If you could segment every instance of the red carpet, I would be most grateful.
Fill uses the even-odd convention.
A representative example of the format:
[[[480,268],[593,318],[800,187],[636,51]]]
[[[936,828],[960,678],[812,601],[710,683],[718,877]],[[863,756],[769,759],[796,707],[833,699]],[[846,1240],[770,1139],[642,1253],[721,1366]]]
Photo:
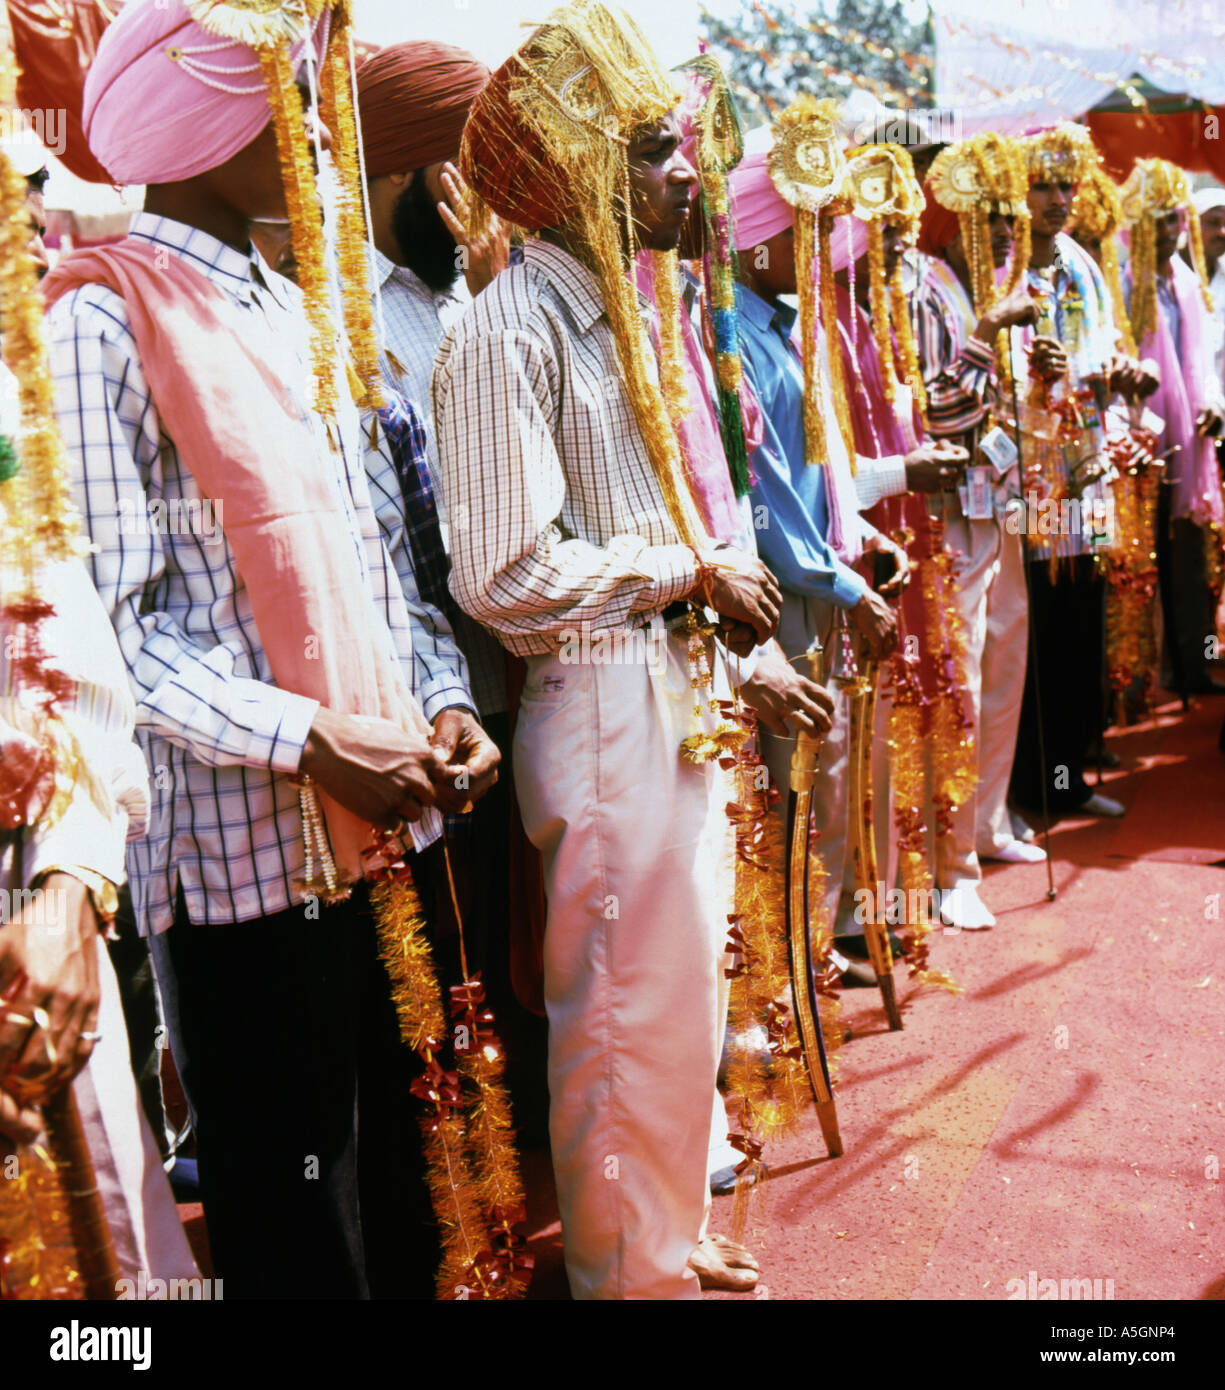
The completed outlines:
[[[1058,900],[1047,902],[1044,866],[992,866],[984,895],[1000,920],[993,932],[939,936],[932,959],[966,987],[963,996],[904,987],[906,1030],[889,1034],[874,990],[847,991],[842,1012],[856,1036],[839,1054],[838,1104],[846,1154],[828,1161],[814,1117],[806,1116],[799,1135],[765,1155],[775,1174],[759,1194],[748,1239],[763,1268],[757,1295],[778,1299],[1000,1299],[1037,1289],[1037,1280],[1096,1280],[1118,1300],[1225,1298],[1225,1228],[1218,1165],[1225,1156],[1225,1095],[1222,1091],[1225,873],[1211,861],[1225,861],[1225,759],[1216,749],[1225,700],[1204,700],[1184,717],[1172,706],[1156,724],[1110,737],[1124,765],[1106,777],[1106,789],[1129,806],[1123,821],[1064,820],[1052,832]],[[556,1213],[543,1155],[528,1155],[532,1231],[539,1264],[533,1298],[566,1298]],[[731,1198],[715,1199],[714,1229],[727,1229]]]

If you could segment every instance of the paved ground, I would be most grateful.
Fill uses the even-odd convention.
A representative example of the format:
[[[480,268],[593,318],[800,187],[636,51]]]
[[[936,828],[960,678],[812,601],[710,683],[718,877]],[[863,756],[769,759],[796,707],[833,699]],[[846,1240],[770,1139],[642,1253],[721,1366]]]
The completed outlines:
[[[984,894],[1000,919],[993,932],[941,936],[932,958],[966,987],[963,996],[904,988],[906,1030],[889,1034],[874,991],[848,991],[842,1010],[856,1037],[840,1053],[837,1097],[846,1155],[827,1160],[814,1117],[767,1158],[775,1172],[756,1205],[750,1242],[762,1262],[761,1292],[775,1299],[988,1299],[1038,1291],[1037,1280],[1091,1279],[1117,1299],[1225,1298],[1225,1217],[1219,1167],[1225,1160],[1225,759],[1216,749],[1225,700],[1205,700],[1185,716],[1169,705],[1155,725],[1110,737],[1124,764],[1106,783],[1129,808],[1123,821],[1064,820],[1052,833],[1058,898],[1048,903],[1043,866],[995,866]],[[546,1155],[525,1154],[538,1271],[533,1298],[567,1297]],[[716,1200],[715,1227],[728,1223],[731,1198]]]

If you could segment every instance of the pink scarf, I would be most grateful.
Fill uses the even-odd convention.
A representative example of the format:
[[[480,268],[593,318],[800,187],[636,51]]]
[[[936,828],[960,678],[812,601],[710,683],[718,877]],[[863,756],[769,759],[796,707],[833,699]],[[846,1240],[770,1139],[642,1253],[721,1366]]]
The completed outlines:
[[[677,424],[677,436],[692,491],[708,533],[722,542],[734,541],[742,529],[742,519],[731,478],[713,402],[707,384],[702,347],[689,315],[682,304],[681,319],[688,412]],[[652,335],[658,351],[659,336],[658,313],[655,300],[653,266],[649,253],[644,253],[635,258],[634,269],[636,287],[651,300]]]
[[[1171,518],[1188,517],[1199,526],[1225,520],[1214,442],[1195,433],[1196,417],[1209,401],[1208,385],[1215,377],[1209,314],[1204,304],[1198,274],[1176,255],[1171,260],[1174,290],[1181,312],[1181,341],[1176,344],[1159,302],[1156,329],[1140,346],[1140,356],[1153,358],[1159,368],[1162,383],[1150,402],[1151,408],[1165,419],[1164,448],[1177,447],[1166,464],[1173,484]]]
[[[164,428],[204,494],[226,501],[226,535],[277,685],[343,714],[383,717],[425,738],[431,731],[374,619],[373,594],[362,570],[336,484],[319,457],[318,440],[302,407],[248,344],[249,331],[232,299],[179,256],[160,257],[156,247],[130,238],[113,245],[74,252],[41,282],[48,305],[79,286],[102,283],[123,298],[140,360]],[[371,828],[326,795],[321,795],[334,858],[344,882],[362,877],[360,854],[369,844]],[[318,638],[308,656],[306,636]]]

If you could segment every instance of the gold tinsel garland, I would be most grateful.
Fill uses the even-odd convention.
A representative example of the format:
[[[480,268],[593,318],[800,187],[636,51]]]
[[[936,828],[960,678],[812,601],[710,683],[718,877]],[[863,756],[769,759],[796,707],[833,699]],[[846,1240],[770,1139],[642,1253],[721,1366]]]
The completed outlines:
[[[821,301],[821,319],[826,328],[831,392],[834,401],[836,417],[846,450],[852,476],[857,476],[857,455],[841,350],[838,342],[836,284],[832,267],[832,253],[831,238],[834,217],[831,209],[827,208],[819,212],[817,221],[819,285]]]
[[[0,321],[4,360],[17,379],[21,418],[21,438],[16,443],[22,466],[0,484],[0,505],[5,515],[5,562],[17,566],[26,595],[31,594],[36,558],[56,560],[83,553],[79,516],[70,498],[67,455],[56,424],[53,383],[47,361],[43,300],[39,292],[37,268],[27,249],[32,235],[26,200],[29,186],[7,157],[0,155]]]
[[[791,984],[786,937],[782,833],[777,816],[769,809],[772,790],[758,753],[747,744],[738,753],[721,761],[720,766],[735,773],[736,796],[727,809],[736,831],[735,911],[729,916],[729,949],[735,962],[729,970],[729,1026],[734,1042],[726,1078],[738,1131],[730,1141],[745,1157],[739,1169],[731,1225],[733,1240],[745,1233],[751,1198],[762,1172],[761,1155],[765,1145],[793,1129],[809,1088],[798,1030],[788,1005],[778,1002],[788,997]],[[727,715],[740,718],[747,732],[756,730],[753,713],[729,702]],[[753,1043],[753,1031],[760,1026],[765,1028],[769,1045],[765,1056]]]
[[[424,1070],[411,1089],[429,1108],[421,1122],[428,1183],[444,1251],[435,1282],[439,1299],[503,1299],[517,1297],[525,1285],[517,1270],[531,1265],[518,1251],[510,1228],[521,1200],[506,1101],[500,1085],[500,1049],[488,1030],[493,1020],[476,1018],[468,1042],[476,1042],[481,1059],[466,1050],[464,1072],[477,1090],[475,1102],[463,1099],[459,1071],[443,1067],[448,1028],[419,897],[401,857],[386,867],[370,888],[381,957],[387,970],[403,1041],[423,1059]],[[467,995],[458,1001],[465,1018],[475,995],[466,981]],[[383,837],[398,856],[403,847]]]
[[[902,361],[904,376],[913,393],[915,402],[922,417],[926,417],[928,401],[908,306],[908,302],[902,281],[902,267],[899,262],[889,282],[890,305],[893,330]]]
[[[952,813],[968,802],[973,793],[977,775],[974,731],[961,703],[960,692],[967,688],[965,624],[957,602],[955,560],[943,542],[943,525],[933,520],[933,553],[921,569],[927,641],[935,656],[936,676],[932,710],[930,740],[933,774],[933,803],[936,809],[938,835],[950,832]]]
[[[891,330],[891,305],[888,299],[888,287],[884,261],[883,226],[879,220],[874,219],[868,222],[868,263],[870,284],[871,326],[876,343],[885,398],[888,405],[893,408],[897,394],[897,376]]]
[[[1107,557],[1106,622],[1106,671],[1115,706],[1115,720],[1121,727],[1128,722],[1128,703],[1147,712],[1158,675],[1158,657],[1155,626],[1157,583],[1156,530],[1158,493],[1162,468],[1155,458],[1157,436],[1136,426],[1125,440],[1109,448],[1117,474],[1112,486],[1118,543]]]
[[[335,420],[337,402],[335,366],[336,338],[329,309],[329,289],[321,208],[318,204],[309,141],[288,46],[258,49],[259,62],[268,89],[296,266],[297,282],[303,294],[304,307],[310,331],[310,350],[315,386],[314,410],[326,420]]]
[[[337,175],[337,256],[347,336],[362,394],[358,404],[363,409],[375,410],[383,403],[382,382],[374,323],[370,268],[358,154],[358,137],[351,82],[351,33],[347,5],[335,9],[321,84],[320,115],[333,134],[332,156]]]
[[[926,745],[923,734],[924,701],[916,669],[917,659],[899,651],[891,660],[887,677],[892,694],[888,733],[894,818],[899,856],[899,884],[906,907],[906,922],[900,938],[909,976],[920,985],[932,985],[958,994],[963,989],[946,973],[929,967],[930,936],[935,926],[930,909],[936,903],[928,849],[928,830],[923,811],[927,790]]]
[[[666,252],[655,251],[651,253],[654,296],[659,319],[661,385],[669,417],[677,429],[689,412],[687,380],[680,316],[683,311],[679,287],[679,259],[674,250]]]
[[[817,215],[803,208],[797,208],[795,214],[795,255],[800,318],[801,356],[803,375],[803,417],[806,463],[810,464],[825,464],[829,458],[825,427],[825,406],[817,343],[817,315],[812,286]]]

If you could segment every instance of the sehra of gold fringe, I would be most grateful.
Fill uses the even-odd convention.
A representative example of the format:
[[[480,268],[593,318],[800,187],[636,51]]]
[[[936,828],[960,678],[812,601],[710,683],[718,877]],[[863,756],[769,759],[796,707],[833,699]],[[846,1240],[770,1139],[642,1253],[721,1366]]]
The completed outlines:
[[[677,251],[653,251],[651,256],[655,304],[659,317],[660,363],[661,386],[669,417],[674,427],[678,428],[688,414],[689,406],[685,362],[680,319],[682,304],[680,293],[680,267]]]

